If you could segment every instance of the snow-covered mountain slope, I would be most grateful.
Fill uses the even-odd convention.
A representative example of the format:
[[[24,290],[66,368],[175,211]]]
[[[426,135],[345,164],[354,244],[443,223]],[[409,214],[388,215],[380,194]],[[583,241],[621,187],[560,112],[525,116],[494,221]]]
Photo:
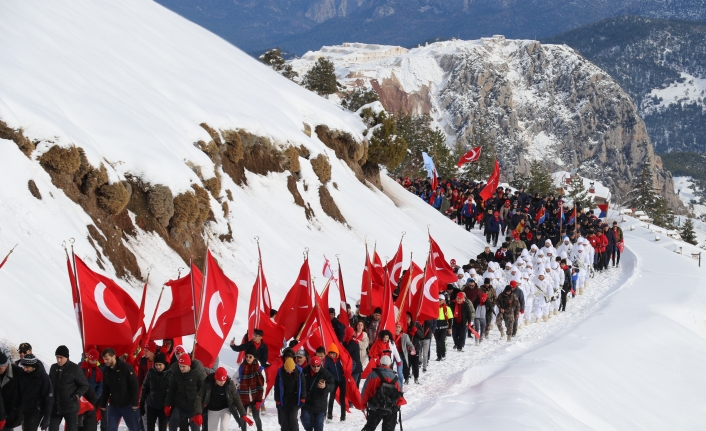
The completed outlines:
[[[480,124],[496,144],[505,175],[509,178],[515,173],[528,174],[530,161],[541,160],[553,171],[578,169],[580,173],[602,181],[614,190],[626,191],[645,162],[652,168],[655,184],[674,206],[681,204],[673,192],[671,175],[663,169],[661,159],[655,155],[645,127],[632,100],[611,77],[572,49],[563,45],[544,45],[532,40],[508,40],[501,36],[470,41],[455,40],[435,43],[409,50],[398,47],[350,43],[309,52],[291,63],[300,75],[306,72],[317,58],[324,57],[334,62],[338,79],[349,88],[362,87],[374,88],[386,109],[392,112],[427,113],[448,133],[450,146],[457,140],[467,145]]]
[[[57,344],[65,343],[76,353],[80,344],[74,317],[62,242],[74,237],[76,252],[94,268],[118,280],[137,299],[149,269],[148,319],[162,285],[193,257],[202,265],[206,240],[228,275],[240,286],[239,311],[231,335],[240,337],[257,266],[256,235],[259,239],[273,302],[280,303],[298,273],[305,247],[309,249],[313,274],[320,274],[324,254],[334,262],[339,254],[352,304],[357,298],[367,239],[371,252],[376,241],[379,255],[393,257],[403,231],[405,254],[422,263],[426,257],[428,227],[450,258],[481,247],[480,242],[387,178],[381,178],[385,193],[371,186],[354,168],[360,157],[342,150],[361,150],[362,121],[282,77],[219,38],[148,0],[131,0],[119,3],[82,1],[11,1],[0,4],[0,147],[0,254],[20,243],[0,273],[0,295],[3,299],[0,337],[15,345],[23,341],[31,341],[40,357],[50,360]],[[320,154],[329,159],[331,180],[322,184],[311,162]],[[325,138],[347,158],[344,162],[315,133],[320,124],[338,132]],[[283,148],[296,147],[295,156],[282,154]],[[334,220],[335,207],[346,222]],[[160,307],[166,308],[170,302],[167,294]],[[323,287],[322,276],[318,276],[317,287]]]

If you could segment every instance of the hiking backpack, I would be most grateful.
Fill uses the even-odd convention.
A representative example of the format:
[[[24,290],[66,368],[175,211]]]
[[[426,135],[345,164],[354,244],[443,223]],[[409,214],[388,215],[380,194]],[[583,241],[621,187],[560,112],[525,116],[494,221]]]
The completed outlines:
[[[398,389],[396,385],[399,376],[395,376],[390,382],[386,382],[383,377],[382,372],[377,369],[373,370],[377,374],[381,381],[380,386],[372,399],[372,402],[375,406],[377,410],[390,411],[397,406],[398,399],[402,397],[402,393]]]

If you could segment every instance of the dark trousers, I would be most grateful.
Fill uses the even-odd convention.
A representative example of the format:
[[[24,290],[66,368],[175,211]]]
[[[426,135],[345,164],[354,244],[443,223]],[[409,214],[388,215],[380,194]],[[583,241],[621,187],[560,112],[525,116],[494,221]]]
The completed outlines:
[[[367,421],[362,431],[374,431],[382,420],[382,431],[394,431],[397,423],[397,417],[398,409],[395,409],[389,412],[382,412],[375,410],[369,410],[368,413]]]
[[[328,406],[328,416],[331,417],[336,396],[336,389],[340,389],[340,400],[342,400],[340,407],[341,409],[341,418],[345,418],[346,414],[345,402],[346,390],[346,381],[334,381],[334,387],[329,395]]]
[[[409,362],[408,371],[406,377],[407,379],[409,376],[411,370],[411,375],[416,379],[418,379],[419,375],[419,356],[417,355],[411,355],[410,353],[409,358]]]
[[[487,305],[486,303],[486,318],[485,335],[487,336],[491,328],[491,324],[493,316],[493,312],[494,306],[492,305]]]
[[[488,244],[490,244],[492,239],[493,246],[495,246],[497,244],[498,240],[499,232],[487,232],[485,236],[486,236],[486,240]]]
[[[139,409],[133,409],[132,406],[116,407],[109,404],[107,411],[108,418],[107,419],[107,431],[118,431],[118,427],[122,417],[129,431],[139,431],[140,426],[139,425],[140,418]]]
[[[249,406],[253,419],[253,420],[256,426],[257,431],[262,431],[262,424],[260,416],[260,411],[255,406],[255,404],[250,404],[244,406],[247,412]]]
[[[562,290],[561,294],[561,298],[560,302],[559,311],[565,311],[566,309],[567,292],[565,292]]]
[[[620,256],[621,254],[617,246],[615,246],[612,253],[611,252],[611,257],[613,265],[619,264],[620,260]]]
[[[96,414],[95,410],[92,410],[83,414],[78,417],[78,428],[77,426],[78,431],[97,431],[97,425]]]
[[[154,408],[146,405],[147,431],[155,431],[155,426],[158,421],[159,431],[166,431],[168,421],[163,409]]]
[[[192,422],[188,420],[195,415],[193,412],[188,412],[178,407],[174,406],[171,411],[171,414],[169,418],[169,430],[176,430],[178,429],[184,431],[188,429],[192,431],[199,431],[198,426]],[[112,431],[109,427],[108,431]]]
[[[283,407],[278,407],[278,418],[281,430],[282,431],[298,431],[298,422],[297,418],[299,410],[299,406],[287,406]]]
[[[303,427],[305,431],[323,431],[324,427],[325,413],[314,413],[304,409],[302,409],[301,414],[301,422]]]
[[[466,337],[468,331],[467,326],[461,324],[453,324],[452,327],[452,336],[454,344],[458,350],[465,348]]]
[[[61,415],[51,415],[50,422],[49,431],[58,431],[60,425],[63,419],[65,422],[65,431],[77,431],[78,412],[74,412]]]
[[[436,349],[437,359],[444,358],[446,354],[446,350],[445,341],[447,336],[447,332],[448,328],[436,328],[434,335],[436,343]]]
[[[520,313],[516,314],[514,318],[514,322],[512,328],[512,334],[511,334],[513,337],[516,336],[517,330],[518,328],[519,314]]]
[[[24,412],[23,416],[23,420],[22,431],[36,431],[39,427],[41,423],[43,416],[42,412],[37,409],[29,412]]]

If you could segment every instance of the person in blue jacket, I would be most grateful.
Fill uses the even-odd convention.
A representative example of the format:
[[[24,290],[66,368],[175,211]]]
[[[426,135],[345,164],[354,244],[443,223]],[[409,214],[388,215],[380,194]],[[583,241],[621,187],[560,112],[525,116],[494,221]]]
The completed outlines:
[[[466,230],[469,231],[474,228],[476,220],[476,207],[474,202],[469,197],[464,204],[461,211],[461,217],[462,215],[464,225]]]
[[[492,239],[493,247],[496,247],[497,245],[499,233],[502,227],[503,222],[498,211],[495,211],[492,216],[488,219],[487,223],[486,232],[486,240],[489,245]]]
[[[278,371],[274,383],[274,397],[276,404],[281,431],[298,431],[298,416],[301,406],[305,403],[306,397],[306,389],[302,369],[296,365],[294,361],[291,357],[286,357],[284,364]]]

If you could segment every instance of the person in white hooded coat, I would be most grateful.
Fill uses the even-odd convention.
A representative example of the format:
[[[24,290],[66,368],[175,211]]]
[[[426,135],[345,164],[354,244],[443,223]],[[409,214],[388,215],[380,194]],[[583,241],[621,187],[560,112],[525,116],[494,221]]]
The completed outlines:
[[[557,255],[561,255],[562,252],[565,252],[567,256],[571,255],[571,253],[573,246],[568,236],[564,236],[560,245],[556,248],[557,252]]]
[[[586,280],[590,266],[590,257],[587,253],[583,245],[579,245],[573,249],[577,252],[572,261],[574,267],[578,269],[578,275],[576,287],[579,295],[583,295],[584,291],[585,285]]]
[[[537,320],[541,319],[546,322],[548,318],[549,305],[554,292],[552,281],[547,279],[545,275],[546,273],[544,267],[538,267],[538,274],[533,282],[536,289],[533,308],[534,315]]]
[[[536,289],[533,283],[531,283],[532,275],[530,271],[526,271],[522,273],[520,287],[523,291],[525,299],[525,312],[523,316],[523,323],[525,326],[531,324],[533,320],[533,308],[534,300]]]

